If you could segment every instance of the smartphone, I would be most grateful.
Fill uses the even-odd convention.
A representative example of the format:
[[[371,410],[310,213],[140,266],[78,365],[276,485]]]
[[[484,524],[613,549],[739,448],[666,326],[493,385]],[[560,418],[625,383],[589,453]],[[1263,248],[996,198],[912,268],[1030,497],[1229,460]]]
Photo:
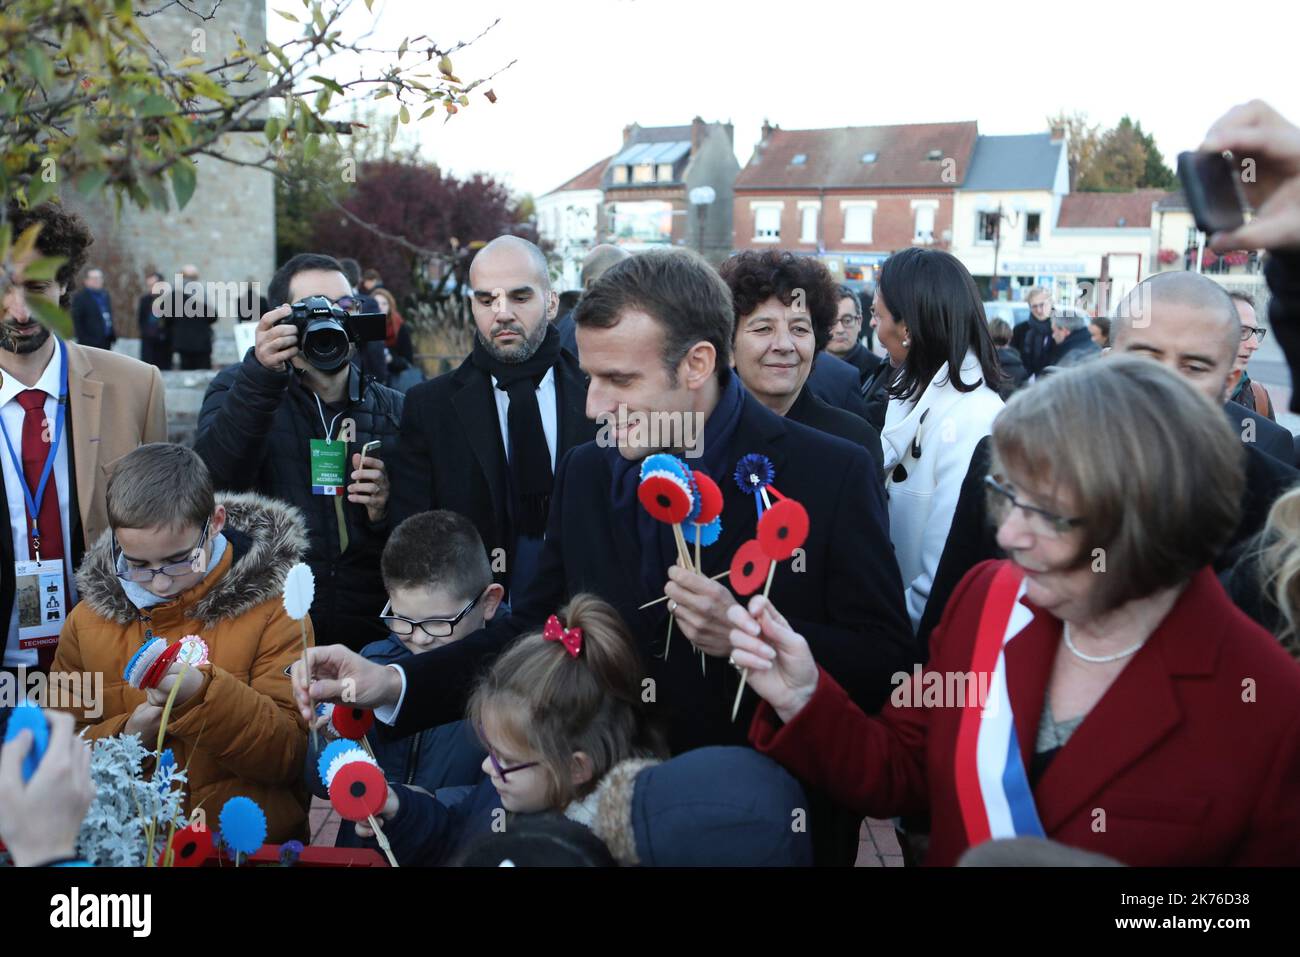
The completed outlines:
[[[370,457],[372,453],[380,449],[381,445],[381,440],[373,440],[364,444],[361,454],[363,463],[365,458]]]
[[[1178,175],[1198,229],[1208,234],[1231,231],[1243,225],[1244,202],[1235,168],[1223,153],[1186,151],[1179,154],[1177,162]]]

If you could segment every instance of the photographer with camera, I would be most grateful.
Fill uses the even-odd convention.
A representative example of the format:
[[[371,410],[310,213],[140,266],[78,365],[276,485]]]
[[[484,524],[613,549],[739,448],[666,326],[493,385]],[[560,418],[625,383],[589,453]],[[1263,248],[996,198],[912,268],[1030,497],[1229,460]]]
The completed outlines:
[[[384,316],[363,313],[337,260],[318,254],[298,254],[280,267],[269,285],[268,298],[275,307],[258,321],[255,345],[238,364],[219,372],[208,388],[199,416],[195,449],[208,465],[216,488],[273,495],[300,508],[306,519],[309,537],[307,560],[317,581],[312,613],[317,644],[339,643],[356,649],[386,634],[378,618],[386,597],[378,567],[385,536],[390,486],[384,461],[396,451],[404,396],[364,375],[353,361],[361,344],[385,336]],[[362,457],[368,442],[381,447]]]

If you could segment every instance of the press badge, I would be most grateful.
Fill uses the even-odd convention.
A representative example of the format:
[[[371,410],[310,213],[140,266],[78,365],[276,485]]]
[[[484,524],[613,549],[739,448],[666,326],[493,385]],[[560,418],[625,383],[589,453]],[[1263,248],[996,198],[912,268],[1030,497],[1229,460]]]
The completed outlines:
[[[62,558],[49,558],[42,562],[31,560],[15,562],[15,578],[16,582],[15,601],[18,610],[19,628],[19,647],[24,650],[56,645],[66,614],[66,596],[64,584],[64,562]]]
[[[346,442],[310,439],[310,470],[312,493],[318,495],[339,496],[343,494],[346,482]]]

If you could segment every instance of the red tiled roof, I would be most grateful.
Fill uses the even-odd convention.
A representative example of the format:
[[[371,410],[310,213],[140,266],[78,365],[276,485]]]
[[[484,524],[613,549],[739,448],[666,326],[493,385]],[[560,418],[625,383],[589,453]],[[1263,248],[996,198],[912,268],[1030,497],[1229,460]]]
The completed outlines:
[[[599,189],[601,185],[602,175],[613,155],[612,154],[597,162],[550,192],[553,193],[571,190],[578,190]]]
[[[977,123],[967,122],[851,127],[814,130],[774,130],[758,147],[735,181],[736,189],[935,186],[949,189],[960,185],[966,175],[977,136]],[[944,158],[956,159],[956,183],[943,182]],[[807,157],[803,163],[793,166],[791,160],[800,153]],[[876,153],[875,162],[862,162],[863,154]],[[939,150],[940,159],[927,159],[931,150]]]
[[[1124,228],[1146,228],[1150,227],[1153,204],[1172,196],[1169,192],[1158,189],[1141,189],[1122,193],[1092,192],[1076,192],[1063,197],[1057,224],[1057,228],[1118,228],[1122,219]]]

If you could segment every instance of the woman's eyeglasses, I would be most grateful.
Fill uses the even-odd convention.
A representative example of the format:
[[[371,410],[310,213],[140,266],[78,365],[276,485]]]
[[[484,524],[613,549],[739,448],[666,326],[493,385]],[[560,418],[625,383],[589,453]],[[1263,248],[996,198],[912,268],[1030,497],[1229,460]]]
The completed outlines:
[[[191,551],[191,557],[183,562],[171,563],[155,568],[125,566],[125,571],[117,570],[122,568],[122,551],[114,533],[112,541],[115,571],[118,578],[123,581],[144,584],[152,583],[156,576],[163,575],[172,579],[203,571],[199,561],[209,531],[210,517],[204,525],[198,542]]]
[[[391,634],[401,637],[410,636],[418,626],[430,638],[445,638],[451,636],[455,628],[475,606],[486,592],[486,588],[453,617],[432,617],[416,621],[399,615],[392,614],[391,602],[387,603],[379,617]]]
[[[1031,530],[1036,534],[1046,536],[1062,535],[1074,528],[1084,524],[1086,519],[1064,517],[1047,510],[1026,504],[1017,499],[1011,486],[997,479],[1002,477],[986,476],[984,481],[989,499],[989,514],[999,526],[1006,518],[1013,508],[1018,508],[1025,513]]]

